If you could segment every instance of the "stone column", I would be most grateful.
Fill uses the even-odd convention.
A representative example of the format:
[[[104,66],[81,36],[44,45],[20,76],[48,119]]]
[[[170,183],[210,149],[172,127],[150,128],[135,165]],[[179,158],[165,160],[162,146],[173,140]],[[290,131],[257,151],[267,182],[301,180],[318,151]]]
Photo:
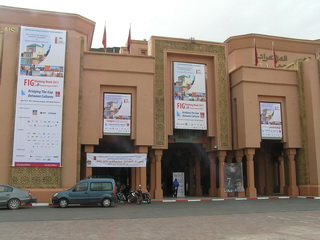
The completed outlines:
[[[285,193],[285,172],[284,159],[283,155],[280,155],[278,159],[279,161],[279,192],[283,194]]]
[[[298,196],[299,192],[296,182],[296,170],[295,161],[296,149],[286,149],[286,154],[288,158],[289,177],[289,181],[288,192],[289,196],[293,196],[294,197]]]
[[[247,183],[246,196],[252,198],[256,198],[257,196],[257,191],[255,187],[254,174],[254,163],[253,159],[255,151],[255,149],[245,149],[245,154],[247,161]]]
[[[92,145],[85,145],[85,153],[93,153],[94,151],[94,146]],[[87,178],[92,176],[92,167],[86,167],[85,170],[85,175]]]
[[[137,168],[138,172],[137,174],[138,176],[138,182],[135,184],[137,185],[136,188],[137,189],[139,184],[141,184],[142,193],[147,191],[146,184],[147,186],[147,170],[146,172],[147,167],[139,167],[141,168]],[[138,153],[143,153],[148,154],[148,147],[143,146],[139,146],[138,149]]]
[[[219,181],[218,196],[221,197],[226,197],[227,195],[227,193],[223,190],[225,190],[224,173],[224,164],[226,156],[226,151],[222,151],[218,150],[217,154],[219,162]]]
[[[200,166],[201,160],[201,156],[197,155],[195,161],[195,171],[196,187],[196,196],[202,196],[202,192],[201,179],[201,164]]]
[[[237,150],[235,153],[236,162],[238,163],[242,163],[243,154],[243,150]],[[237,192],[237,196],[240,197],[245,197],[245,191],[241,192]]]
[[[189,195],[195,195],[195,187],[194,174],[195,176],[194,169],[194,163],[192,157],[189,161]]]
[[[161,150],[155,150],[155,161],[156,159],[155,172],[156,172],[155,175],[156,175],[155,180],[156,178],[155,185],[155,199],[163,199],[163,191],[161,185],[162,185],[161,180],[162,179],[161,172],[161,162],[163,151]]]
[[[209,152],[208,155],[210,162],[210,183],[209,196],[217,196],[218,194],[216,184],[216,161],[217,153],[215,152]]]
[[[156,177],[156,162],[155,158],[154,151],[150,151],[153,153],[150,156],[150,194],[153,199],[155,197],[155,193]]]

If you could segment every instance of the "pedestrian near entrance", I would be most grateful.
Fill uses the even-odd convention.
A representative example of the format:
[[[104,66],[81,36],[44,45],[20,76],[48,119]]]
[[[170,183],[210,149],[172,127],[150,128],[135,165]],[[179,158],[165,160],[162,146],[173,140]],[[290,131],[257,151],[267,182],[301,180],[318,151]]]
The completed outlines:
[[[173,188],[174,192],[173,190],[173,196],[177,198],[177,194],[179,185],[179,183],[177,179],[176,178],[173,182]]]

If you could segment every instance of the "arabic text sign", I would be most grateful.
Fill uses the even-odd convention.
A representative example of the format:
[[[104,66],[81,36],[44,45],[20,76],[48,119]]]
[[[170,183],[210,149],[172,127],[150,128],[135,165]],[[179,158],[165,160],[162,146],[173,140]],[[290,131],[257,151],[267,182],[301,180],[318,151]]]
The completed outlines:
[[[110,153],[110,154],[106,153],[102,154],[94,153],[87,153],[87,167],[146,167],[147,155],[147,154],[124,153],[120,154],[115,154]]]

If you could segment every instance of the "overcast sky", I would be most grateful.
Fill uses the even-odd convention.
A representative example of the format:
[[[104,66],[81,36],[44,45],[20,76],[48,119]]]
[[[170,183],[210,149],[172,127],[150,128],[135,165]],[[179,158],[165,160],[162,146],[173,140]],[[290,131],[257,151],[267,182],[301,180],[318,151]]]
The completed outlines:
[[[217,42],[223,42],[232,36],[254,33],[285,37],[313,40],[320,39],[320,0],[195,0],[162,0],[158,1],[150,0],[57,0],[50,1],[46,0],[0,0],[0,5],[68,13],[76,13],[91,20],[96,23],[92,47],[98,48],[102,46],[102,36],[105,21],[107,30],[107,47],[114,47],[125,46],[127,40],[129,28],[131,23],[131,35],[133,40],[148,40],[152,36],[159,36],[172,37],[201,40]]]

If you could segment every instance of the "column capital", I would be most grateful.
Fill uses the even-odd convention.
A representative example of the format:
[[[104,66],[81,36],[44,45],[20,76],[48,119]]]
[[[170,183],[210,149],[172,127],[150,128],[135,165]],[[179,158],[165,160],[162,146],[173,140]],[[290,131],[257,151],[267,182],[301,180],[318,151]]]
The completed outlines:
[[[245,156],[246,155],[255,155],[255,148],[248,148],[244,149]]]
[[[217,152],[217,156],[220,158],[221,157],[226,157],[227,155],[227,151],[222,150],[218,150]]]
[[[286,156],[287,155],[296,155],[296,149],[294,148],[287,148],[289,149],[285,149]]]
[[[93,153],[94,151],[94,145],[85,145],[85,152],[88,153]]]
[[[244,152],[242,148],[241,150],[236,150],[235,153],[235,157],[243,157],[244,156]]]
[[[163,154],[163,150],[161,149],[155,149],[154,152],[155,155],[158,156],[162,156]]]

